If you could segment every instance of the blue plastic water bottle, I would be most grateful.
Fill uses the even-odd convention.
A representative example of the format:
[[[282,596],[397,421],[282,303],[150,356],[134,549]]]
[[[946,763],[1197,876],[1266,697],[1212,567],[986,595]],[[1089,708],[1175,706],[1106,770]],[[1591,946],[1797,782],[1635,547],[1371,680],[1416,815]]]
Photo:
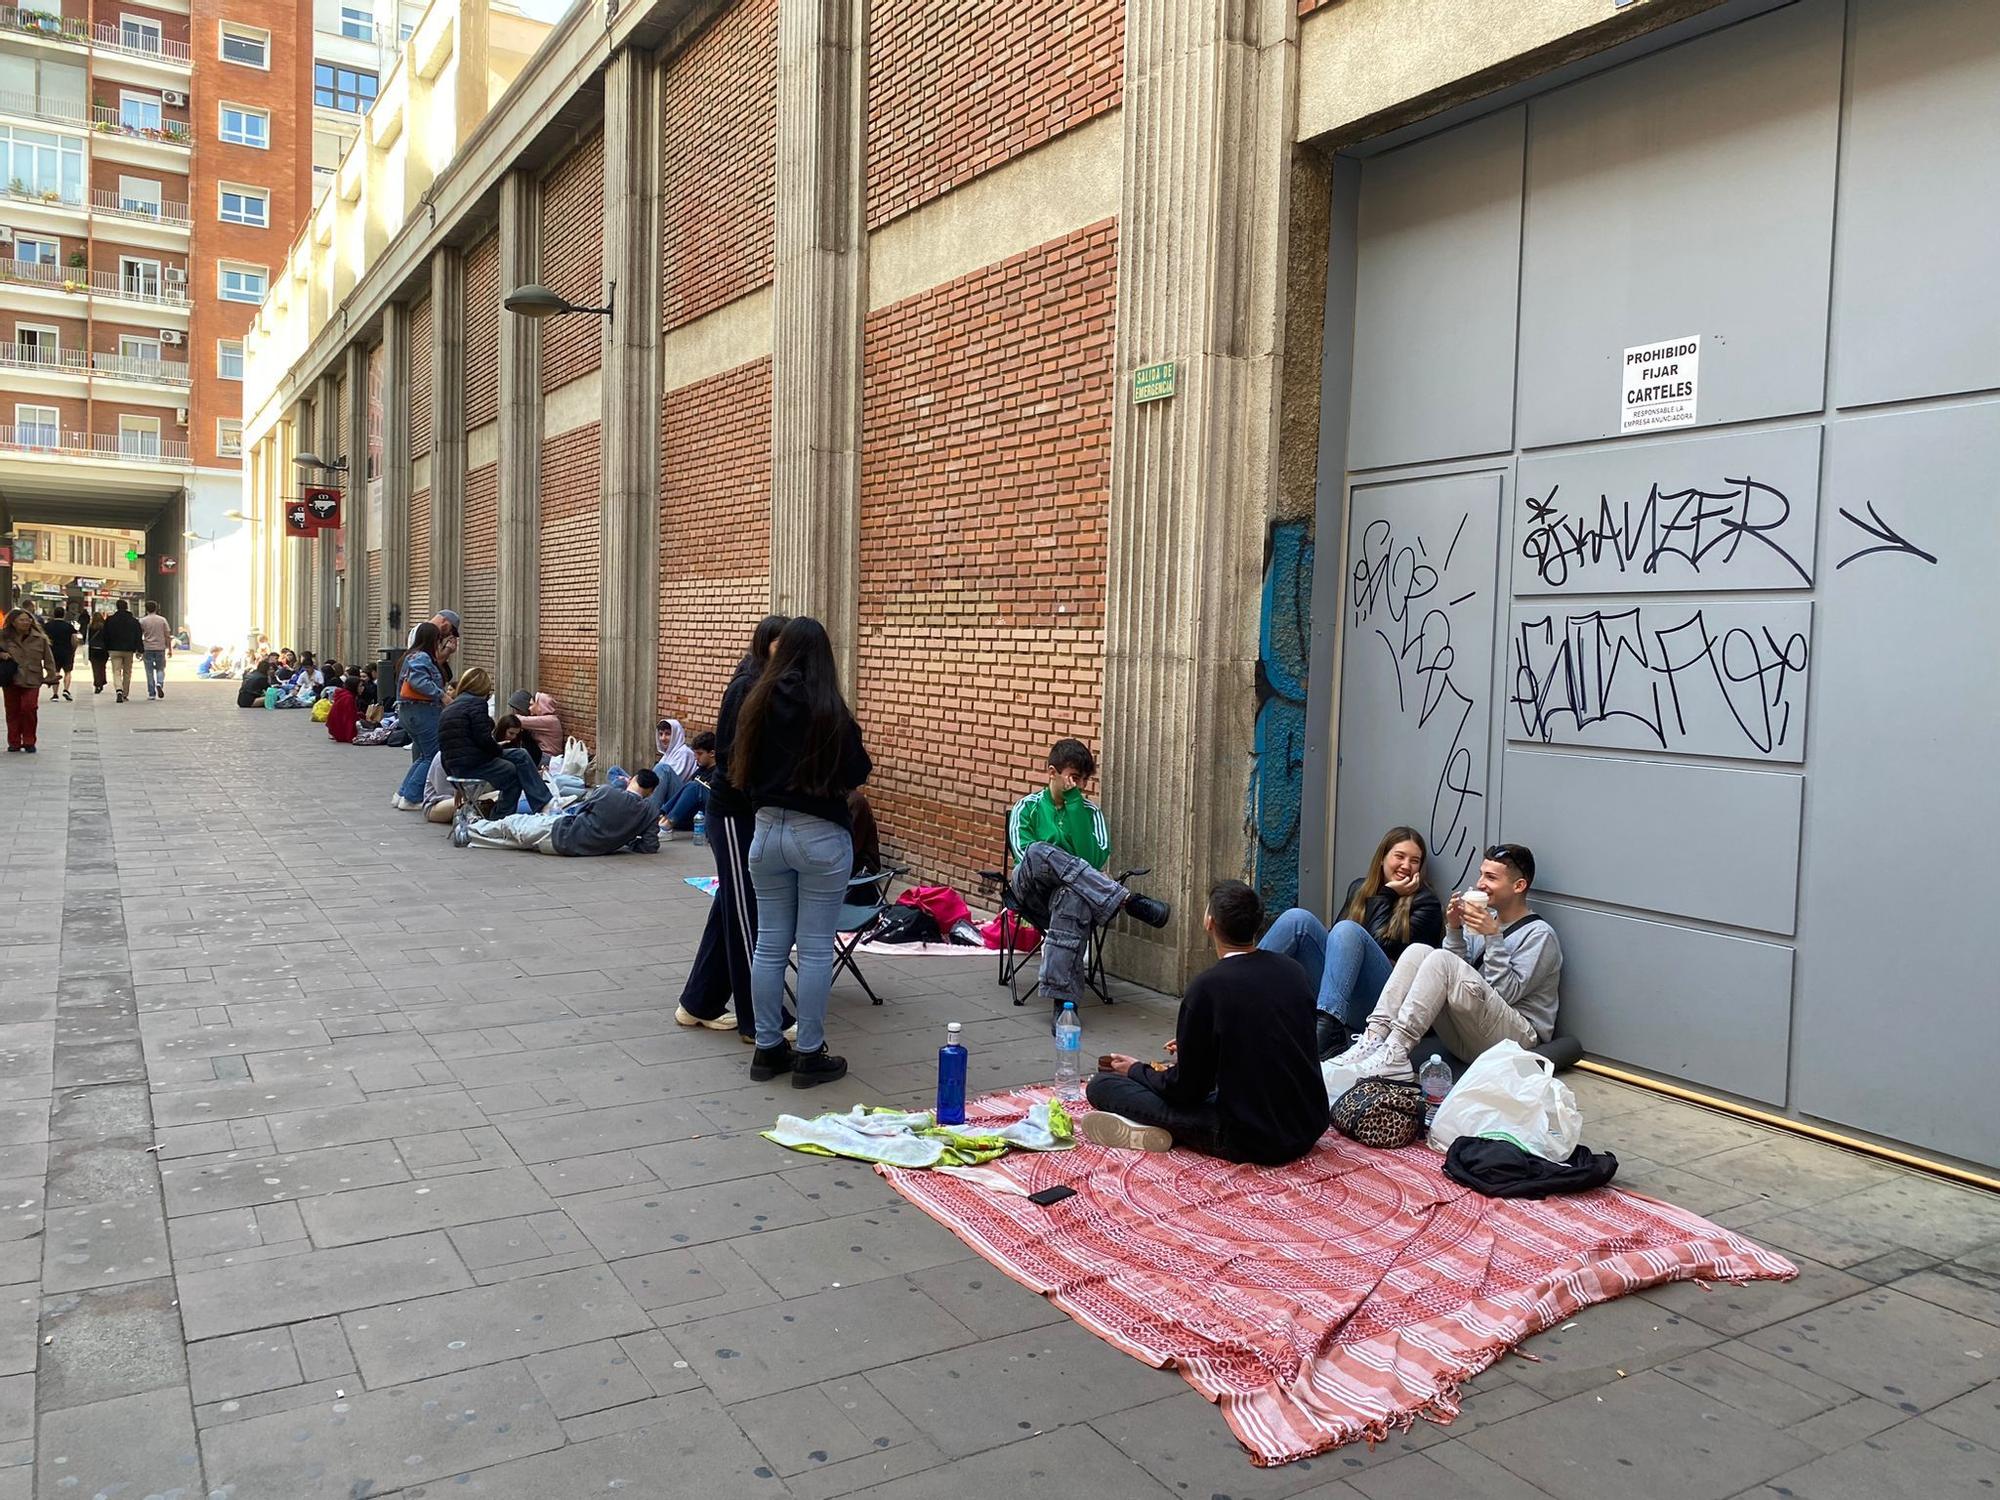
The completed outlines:
[[[947,1043],[939,1049],[936,1106],[936,1122],[941,1125],[962,1125],[965,1121],[965,1104],[968,1062],[968,1051],[960,1040],[961,1024],[953,1021],[947,1025]]]
[[[705,847],[708,841],[706,835],[705,812],[698,810],[694,816],[692,824],[692,841],[695,846]]]

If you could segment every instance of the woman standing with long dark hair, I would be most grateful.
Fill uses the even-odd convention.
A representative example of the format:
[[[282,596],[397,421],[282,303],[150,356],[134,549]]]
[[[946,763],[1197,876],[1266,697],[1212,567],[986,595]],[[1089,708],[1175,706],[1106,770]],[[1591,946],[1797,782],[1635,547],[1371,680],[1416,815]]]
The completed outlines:
[[[761,1082],[789,1070],[797,1089],[835,1080],[846,1073],[846,1062],[825,1049],[824,1020],[833,971],[835,932],[854,861],[847,793],[866,781],[872,768],[859,728],[841,692],[828,633],[817,619],[798,617],[785,626],[757,683],[744,700],[731,754],[731,781],[748,793],[757,813],[748,864],[759,912],[752,977],[757,1042],[750,1075]],[[782,1035],[786,961],[796,943],[798,958],[796,1053]]]

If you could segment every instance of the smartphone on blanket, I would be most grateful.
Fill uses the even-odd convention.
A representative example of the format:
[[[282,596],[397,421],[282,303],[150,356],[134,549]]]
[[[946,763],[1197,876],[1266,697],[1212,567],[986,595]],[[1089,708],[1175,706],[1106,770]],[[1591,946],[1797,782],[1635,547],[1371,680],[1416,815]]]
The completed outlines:
[[[1065,1185],[1057,1185],[1028,1195],[1028,1201],[1041,1206],[1049,1206],[1075,1195],[1075,1189]]]

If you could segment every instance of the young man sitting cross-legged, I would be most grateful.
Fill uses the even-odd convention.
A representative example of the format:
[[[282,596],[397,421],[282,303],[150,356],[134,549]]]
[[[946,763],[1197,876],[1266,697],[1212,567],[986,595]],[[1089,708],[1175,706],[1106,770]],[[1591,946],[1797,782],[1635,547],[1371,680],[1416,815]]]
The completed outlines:
[[[1532,851],[1520,844],[1497,844],[1486,851],[1474,893],[1454,896],[1446,908],[1444,948],[1413,944],[1404,951],[1355,1044],[1333,1061],[1366,1077],[1412,1078],[1410,1052],[1433,1027],[1452,1054],[1469,1061],[1504,1039],[1530,1050],[1554,1035],[1563,952],[1553,927],[1527,906],[1536,868]]]
[[[1179,1010],[1173,1065],[1163,1070],[1118,1053],[1106,1058],[1109,1070],[1092,1079],[1085,1093],[1094,1111],[1078,1122],[1081,1135],[1099,1145],[1153,1151],[1182,1146],[1233,1161],[1279,1166],[1309,1152],[1328,1126],[1328,1101],[1317,1058],[1315,989],[1296,960],[1255,947],[1263,906],[1256,892],[1239,880],[1219,883],[1211,893],[1203,926],[1219,961],[1190,982]]]

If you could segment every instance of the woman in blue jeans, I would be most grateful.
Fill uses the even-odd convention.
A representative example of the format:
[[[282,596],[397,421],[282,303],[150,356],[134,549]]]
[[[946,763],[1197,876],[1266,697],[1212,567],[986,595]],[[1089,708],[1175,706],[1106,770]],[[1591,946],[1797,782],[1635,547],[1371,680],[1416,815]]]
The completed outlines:
[[[1317,988],[1318,1044],[1322,1058],[1344,1050],[1350,1032],[1361,1030],[1403,950],[1415,942],[1439,947],[1443,938],[1443,908],[1424,881],[1428,847],[1413,827],[1391,827],[1379,844],[1368,874],[1349,885],[1340,920],[1329,930],[1309,911],[1293,907],[1275,920],[1259,946],[1295,958]]]
[[[415,629],[411,648],[402,659],[397,692],[390,701],[402,729],[410,736],[412,765],[392,799],[392,806],[400,810],[422,810],[429,766],[437,750],[437,730],[443,695],[443,676],[435,658],[442,636],[436,624],[426,620]]]
[[[826,1050],[824,1021],[833,970],[835,933],[853,862],[848,793],[865,782],[872,768],[857,725],[841,693],[830,641],[820,621],[802,616],[786,624],[736,720],[729,774],[755,807],[755,827],[747,862],[756,900],[757,926],[751,978],[756,1031],[751,1077],[761,1082],[789,1071],[795,1089],[833,1081],[846,1074],[846,1061]],[[785,967],[795,944],[798,956],[796,1051],[783,1036]]]

